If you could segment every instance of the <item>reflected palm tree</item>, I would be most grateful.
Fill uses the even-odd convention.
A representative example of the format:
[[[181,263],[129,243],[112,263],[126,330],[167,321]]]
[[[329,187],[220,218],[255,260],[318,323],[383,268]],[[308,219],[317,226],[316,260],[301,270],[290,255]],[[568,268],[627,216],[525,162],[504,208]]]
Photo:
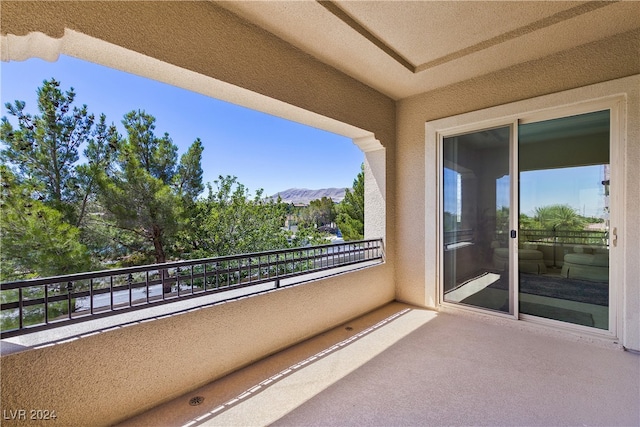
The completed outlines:
[[[583,230],[587,223],[587,221],[574,209],[568,205],[564,204],[556,204],[536,208],[535,213],[535,219],[542,229],[553,230],[557,230],[561,229],[568,230]]]
[[[558,243],[567,243],[573,239],[573,236],[558,237],[558,231],[583,231],[587,223],[586,219],[580,215],[577,211],[568,205],[564,204],[556,204],[536,208],[534,220],[539,224],[541,229],[552,231],[553,245],[553,268],[557,267],[556,262],[556,251]]]

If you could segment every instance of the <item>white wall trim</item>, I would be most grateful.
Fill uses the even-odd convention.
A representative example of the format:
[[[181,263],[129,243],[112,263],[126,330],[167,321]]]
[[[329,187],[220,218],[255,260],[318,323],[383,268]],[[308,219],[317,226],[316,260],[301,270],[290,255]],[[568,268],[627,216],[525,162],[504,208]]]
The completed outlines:
[[[383,147],[379,140],[375,137],[374,133],[363,137],[355,138],[353,139],[353,143],[357,145],[362,151],[366,153],[372,151],[378,150],[383,148]]]

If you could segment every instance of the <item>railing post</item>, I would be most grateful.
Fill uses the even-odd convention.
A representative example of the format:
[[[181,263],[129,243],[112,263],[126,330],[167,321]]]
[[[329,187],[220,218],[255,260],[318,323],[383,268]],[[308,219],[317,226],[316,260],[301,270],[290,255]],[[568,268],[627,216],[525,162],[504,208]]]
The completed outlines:
[[[553,231],[553,263],[552,267],[557,269],[556,260],[557,240],[557,235],[556,226],[554,225],[552,229]]]
[[[191,294],[195,293],[194,292],[194,276],[193,278],[194,272],[194,267],[192,264],[190,267],[190,276],[191,290]]]
[[[180,267],[177,267],[176,270],[176,280],[177,292],[177,296],[180,297],[180,275],[181,271]]]
[[[24,311],[23,292],[23,288],[18,288],[18,301],[19,307],[18,305],[19,317],[19,329],[23,329],[24,327],[24,318],[23,320],[24,315]]]
[[[130,308],[133,304],[132,303],[132,286],[133,278],[132,273],[129,273],[127,279],[128,286],[129,290],[129,304]]]
[[[72,296],[73,284],[70,280],[67,284],[67,289],[68,309],[68,316],[70,320],[72,317]]]
[[[163,301],[165,298],[165,294],[170,294],[172,291],[171,287],[170,276],[167,268],[166,267],[161,269],[161,273],[162,291]],[[168,284],[164,281],[167,280]]]
[[[90,288],[89,292],[90,304],[90,314],[93,315],[94,313],[94,304],[93,287],[94,279],[90,279]]]
[[[48,286],[46,283],[44,286],[44,310],[45,320],[45,324],[47,324],[49,323],[48,314]]]

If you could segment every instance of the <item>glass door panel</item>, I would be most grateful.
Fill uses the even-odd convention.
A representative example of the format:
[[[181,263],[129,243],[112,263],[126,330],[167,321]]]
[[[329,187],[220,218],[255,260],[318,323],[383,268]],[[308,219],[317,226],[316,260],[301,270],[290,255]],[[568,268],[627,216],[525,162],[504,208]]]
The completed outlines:
[[[508,313],[513,312],[509,304],[510,287],[509,280],[509,262],[510,162],[511,127],[507,126],[443,138],[443,156],[442,181],[443,185],[442,216],[443,301],[465,304]]]
[[[518,260],[519,276],[519,309],[520,313],[608,330],[609,308],[609,201],[608,192],[610,180],[609,148],[610,111],[603,111],[539,122],[519,125],[518,149],[519,157],[519,218],[520,222]]]

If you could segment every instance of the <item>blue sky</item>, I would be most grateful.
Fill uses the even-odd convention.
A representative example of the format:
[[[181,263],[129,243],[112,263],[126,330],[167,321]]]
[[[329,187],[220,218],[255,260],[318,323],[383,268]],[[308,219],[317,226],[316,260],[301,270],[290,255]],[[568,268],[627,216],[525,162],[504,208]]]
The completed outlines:
[[[56,78],[64,91],[72,87],[76,90],[76,105],[86,104],[89,111],[97,115],[105,112],[108,122],[114,122],[123,135],[122,118],[130,110],[141,109],[156,117],[156,135],[161,136],[167,131],[177,146],[181,155],[196,138],[200,138],[205,146],[202,163],[205,182],[211,182],[221,175],[233,175],[253,193],[261,187],[267,196],[292,187],[315,189],[334,187],[351,187],[364,159],[363,153],[348,138],[265,114],[162,83],[66,56],[60,56],[60,60],[51,63],[36,58],[21,62],[2,62],[0,66],[0,98],[2,102],[1,116],[8,116],[4,104],[16,100],[26,101],[26,111],[36,113],[36,90],[45,79]],[[7,117],[15,124],[12,116]]]
[[[524,171],[520,173],[520,212],[531,217],[535,215],[536,208],[549,205],[560,204],[568,205],[584,216],[605,218],[605,205],[604,188],[601,183],[604,179],[603,165],[590,166],[572,167],[530,171]],[[445,168],[444,177],[444,185],[449,190],[444,197],[444,205],[445,211],[453,213],[460,213],[461,208],[457,188],[456,173],[450,169]],[[498,208],[509,205],[509,180],[506,176],[496,180],[496,204]]]
[[[583,216],[604,217],[605,200],[604,195],[604,188],[601,183],[604,179],[603,165],[594,165],[586,166],[521,172],[520,177],[520,211],[530,216],[534,216],[536,207],[554,204],[567,204]]]

